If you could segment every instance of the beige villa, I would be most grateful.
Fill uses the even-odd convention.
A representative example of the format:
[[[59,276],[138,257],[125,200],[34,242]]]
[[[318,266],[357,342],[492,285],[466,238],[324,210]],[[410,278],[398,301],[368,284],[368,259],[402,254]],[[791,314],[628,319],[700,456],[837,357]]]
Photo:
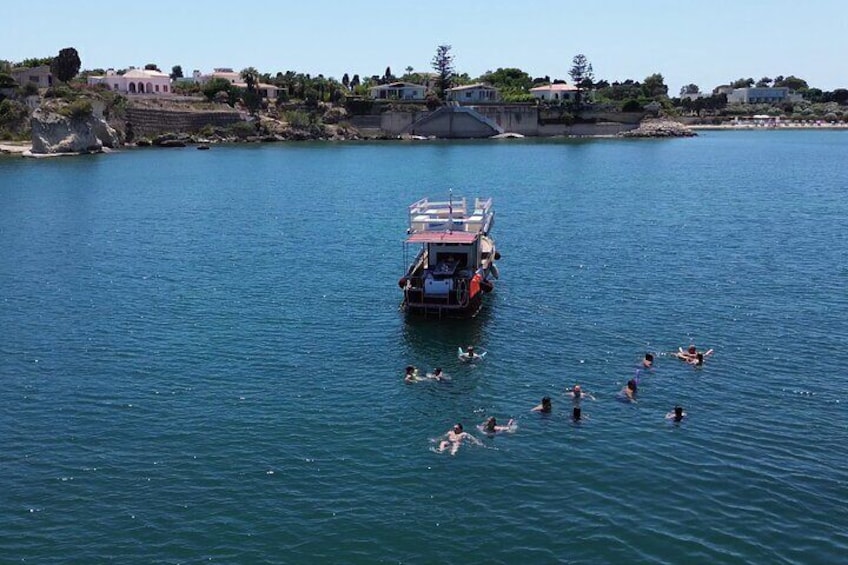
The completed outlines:
[[[500,100],[500,94],[498,89],[492,86],[480,82],[475,84],[455,87],[446,90],[447,100],[458,102],[461,104],[488,103],[497,102]]]
[[[203,74],[198,70],[194,70],[191,80],[196,83],[201,85],[215,79],[223,79],[240,88],[247,88],[247,84],[244,81],[240,72],[236,72],[231,68],[220,67],[222,68],[214,68],[212,73],[207,74]],[[262,98],[269,100],[274,100],[278,97],[279,87],[271,84],[263,83],[257,83],[256,88]]]
[[[370,88],[370,94],[372,99],[407,100],[425,100],[426,88],[425,86],[404,82],[395,82],[390,84],[380,85]]]
[[[579,89],[575,86],[562,83],[554,84],[535,87],[530,89],[530,93],[539,101],[558,102],[575,100],[577,93]]]

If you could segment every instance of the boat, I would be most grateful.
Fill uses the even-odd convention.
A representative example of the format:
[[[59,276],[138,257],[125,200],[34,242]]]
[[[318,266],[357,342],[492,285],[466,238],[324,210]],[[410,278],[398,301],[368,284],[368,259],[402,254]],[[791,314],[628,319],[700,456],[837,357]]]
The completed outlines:
[[[409,267],[398,283],[403,292],[402,309],[409,314],[453,318],[473,318],[482,308],[484,296],[490,293],[499,274],[495,261],[501,257],[490,234],[494,221],[494,211],[491,198],[475,198],[471,200],[455,197],[451,194],[447,201],[434,201],[424,197],[409,206],[407,236],[404,247],[404,258]],[[414,254],[414,259],[410,262],[409,257]]]

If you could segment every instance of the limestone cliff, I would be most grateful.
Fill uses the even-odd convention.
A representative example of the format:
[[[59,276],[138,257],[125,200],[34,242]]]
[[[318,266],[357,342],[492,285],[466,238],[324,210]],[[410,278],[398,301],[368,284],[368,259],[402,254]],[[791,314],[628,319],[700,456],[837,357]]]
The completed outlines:
[[[104,119],[90,112],[83,114],[79,113],[68,115],[59,108],[42,105],[33,112],[31,120],[32,132],[32,145],[31,154],[36,155],[65,154],[100,152],[104,147],[113,148],[120,146],[122,142],[118,132],[106,123]]]

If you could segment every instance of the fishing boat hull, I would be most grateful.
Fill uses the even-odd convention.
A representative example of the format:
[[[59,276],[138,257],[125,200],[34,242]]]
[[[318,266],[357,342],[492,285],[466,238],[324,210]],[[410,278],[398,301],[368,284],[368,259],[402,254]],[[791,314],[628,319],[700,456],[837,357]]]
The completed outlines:
[[[417,254],[399,283],[404,295],[401,307],[407,314],[445,318],[471,318],[479,313],[484,303],[484,297],[494,289],[494,281],[499,275],[495,262],[499,256],[489,233],[494,217],[490,199],[484,200],[477,198],[469,208],[465,199],[436,202],[423,199],[410,206],[410,224],[405,249],[418,247]]]

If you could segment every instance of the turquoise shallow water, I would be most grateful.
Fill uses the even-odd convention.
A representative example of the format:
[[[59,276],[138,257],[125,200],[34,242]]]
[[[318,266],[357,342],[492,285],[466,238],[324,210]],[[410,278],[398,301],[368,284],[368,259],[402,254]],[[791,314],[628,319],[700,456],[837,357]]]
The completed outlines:
[[[7,562],[236,563],[519,563],[838,563],[848,554],[846,342],[848,338],[848,137],[842,132],[775,132],[708,132],[696,139],[285,145],[214,147],[211,152],[150,150],[46,161],[0,158],[0,486],[0,551]],[[468,323],[407,320],[398,312],[406,206],[421,196],[443,196],[450,186],[462,195],[494,197],[501,278],[482,315]],[[699,372],[661,355],[653,374],[643,378],[637,405],[618,403],[615,396],[645,351],[666,352],[692,341],[717,352]],[[471,432],[487,415],[518,420],[517,433],[482,439],[485,447],[463,446],[455,457],[433,453],[433,440],[458,420]],[[584,406],[587,422],[571,425],[564,388],[578,382],[598,397]],[[403,385],[402,368],[444,366],[452,382]],[[455,362],[456,347],[470,342],[490,351],[483,363],[470,367]],[[663,416],[677,402],[690,414],[681,426],[668,425]],[[554,413],[547,417],[528,412],[544,394],[553,397]]]

